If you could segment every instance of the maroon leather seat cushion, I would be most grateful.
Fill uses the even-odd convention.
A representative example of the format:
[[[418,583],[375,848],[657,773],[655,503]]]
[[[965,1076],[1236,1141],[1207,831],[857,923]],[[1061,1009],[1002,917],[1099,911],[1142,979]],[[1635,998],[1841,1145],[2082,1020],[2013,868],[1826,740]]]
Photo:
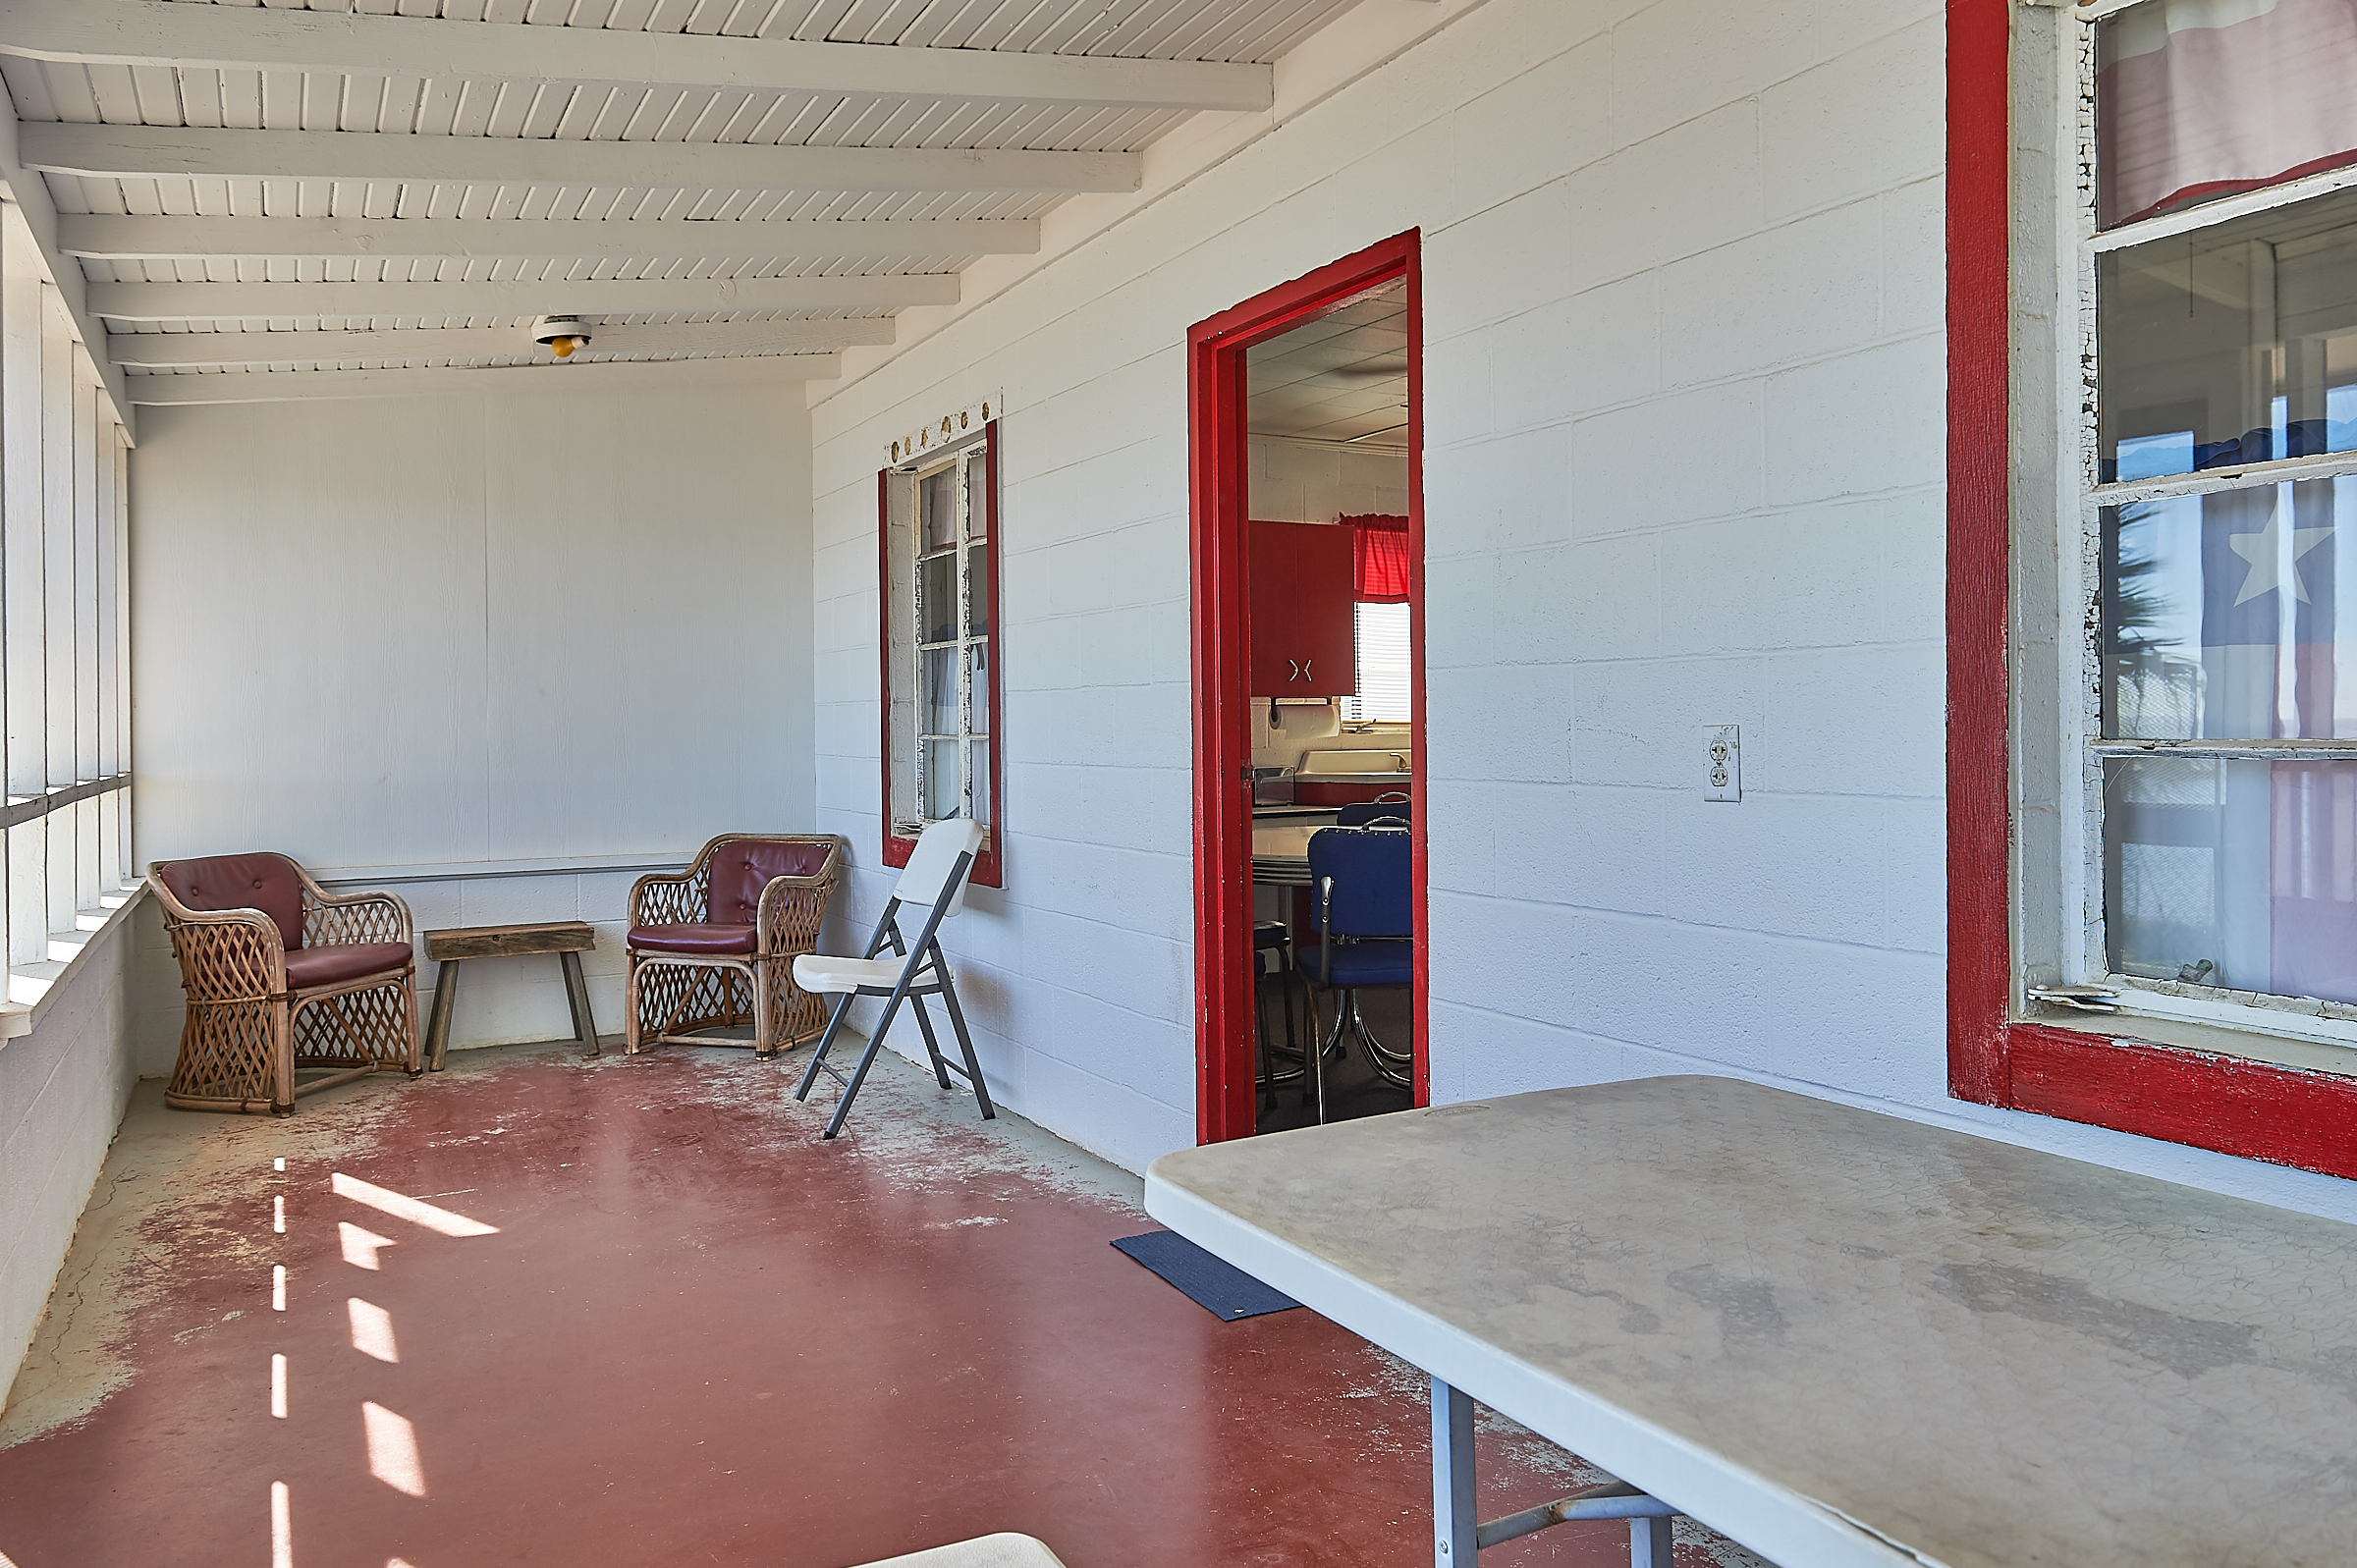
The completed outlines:
[[[299,990],[333,984],[403,967],[412,960],[413,950],[408,943],[370,943],[320,946],[288,951],[284,956],[289,987]]]
[[[833,845],[825,842],[784,842],[738,838],[714,850],[709,866],[706,920],[715,923],[748,923],[756,920],[761,892],[771,879],[781,876],[812,876],[822,871]]]
[[[751,954],[755,949],[755,927],[749,923],[689,923],[634,927],[628,933],[628,946],[636,950],[693,955]]]
[[[272,918],[290,954],[302,946],[302,897],[300,880],[291,862],[275,853],[255,852],[168,862],[159,874],[171,894],[190,909],[207,912],[257,907]]]

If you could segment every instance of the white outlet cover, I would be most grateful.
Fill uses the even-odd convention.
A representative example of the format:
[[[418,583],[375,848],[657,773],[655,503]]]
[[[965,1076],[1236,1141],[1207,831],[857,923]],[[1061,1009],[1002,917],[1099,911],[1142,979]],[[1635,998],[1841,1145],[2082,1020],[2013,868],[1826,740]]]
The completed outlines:
[[[1741,800],[1741,780],[1739,727],[1734,725],[1703,726],[1703,771],[1705,801],[1733,803]]]

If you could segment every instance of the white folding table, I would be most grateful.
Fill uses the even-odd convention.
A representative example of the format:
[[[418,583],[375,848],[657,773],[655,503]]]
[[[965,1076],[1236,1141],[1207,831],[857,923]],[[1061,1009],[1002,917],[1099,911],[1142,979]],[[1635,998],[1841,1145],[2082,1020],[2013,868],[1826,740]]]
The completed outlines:
[[[1675,1076],[1470,1102],[1178,1152],[1151,1166],[1145,1206],[1162,1222],[1430,1374],[1434,1395],[1437,1564],[1467,1568],[1492,1535],[1471,1516],[1470,1400],[1487,1403],[1629,1484],[1557,1513],[1685,1512],[1788,1568],[2342,1568],[2357,1563],[2357,1228],[1734,1080]],[[1640,1518],[1634,1553],[1667,1563],[1667,1525]]]

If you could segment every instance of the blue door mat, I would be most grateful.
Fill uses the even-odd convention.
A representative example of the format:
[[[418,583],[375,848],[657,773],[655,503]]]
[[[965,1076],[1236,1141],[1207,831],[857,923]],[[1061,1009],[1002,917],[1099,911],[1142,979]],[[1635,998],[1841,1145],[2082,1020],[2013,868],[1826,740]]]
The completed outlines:
[[[1110,1244],[1139,1263],[1222,1320],[1227,1322],[1295,1308],[1301,1305],[1177,1233],[1165,1229],[1115,1240]]]

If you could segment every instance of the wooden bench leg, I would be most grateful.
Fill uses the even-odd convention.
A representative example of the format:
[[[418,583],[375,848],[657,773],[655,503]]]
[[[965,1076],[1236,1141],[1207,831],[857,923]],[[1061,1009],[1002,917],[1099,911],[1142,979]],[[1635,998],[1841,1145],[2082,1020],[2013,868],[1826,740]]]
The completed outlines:
[[[584,1057],[598,1057],[602,1052],[577,952],[565,951],[558,954],[563,969],[569,1003],[576,1039],[584,1048]]]
[[[459,968],[463,959],[445,959],[438,962],[435,981],[436,996],[430,1022],[425,1054],[429,1070],[442,1071],[455,1003]]]

